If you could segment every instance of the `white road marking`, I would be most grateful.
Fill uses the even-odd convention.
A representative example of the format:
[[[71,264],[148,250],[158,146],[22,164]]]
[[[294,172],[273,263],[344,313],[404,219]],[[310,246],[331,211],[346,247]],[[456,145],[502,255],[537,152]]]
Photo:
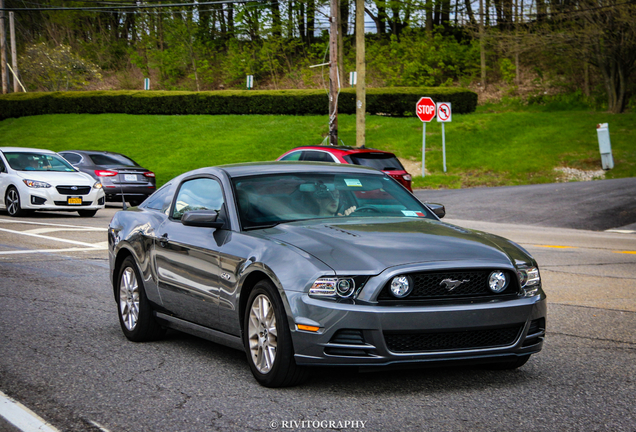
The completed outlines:
[[[0,392],[0,416],[1,416],[17,428],[24,432],[59,432],[59,430],[54,427],[25,406],[14,400],[2,392]]]
[[[100,228],[88,228],[84,229],[72,228],[38,228],[22,231],[35,234],[40,234],[52,232],[81,232],[100,231],[104,231]]]
[[[42,253],[72,252],[93,251],[106,250],[108,249],[107,245],[105,246],[94,247],[86,248],[78,248],[56,249],[50,249],[28,250],[6,251],[0,251],[0,256],[7,255],[25,254]]]
[[[28,236],[39,238],[66,243],[75,244],[82,246],[89,247],[96,247],[94,244],[72,240],[53,237],[36,234],[28,233],[29,232],[11,230],[0,228],[0,231],[7,232],[13,234]]]
[[[0,223],[8,223],[23,224],[40,225],[56,227],[61,227],[83,229],[88,229],[98,231],[107,231],[107,228],[102,228],[90,227],[71,225],[61,224],[57,224],[38,222],[27,221],[11,218],[13,219],[0,218]]]

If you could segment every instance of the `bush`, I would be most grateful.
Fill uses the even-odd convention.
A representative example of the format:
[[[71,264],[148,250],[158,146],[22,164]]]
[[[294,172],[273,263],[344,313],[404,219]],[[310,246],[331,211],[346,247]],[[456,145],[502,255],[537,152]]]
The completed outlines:
[[[203,114],[214,115],[225,114],[244,115],[248,114],[309,115],[323,115],[328,113],[328,99],[324,90],[300,90],[254,91],[243,90],[237,91],[181,92],[153,91],[101,91],[79,92],[27,93],[16,93],[0,96],[0,120],[5,118],[47,114],[83,113],[94,114],[108,113],[182,115],[193,114]],[[477,103],[477,94],[468,90],[457,88],[404,88],[367,89],[367,113],[400,116],[415,116],[415,103],[423,96],[428,96],[439,102],[451,102],[455,114],[469,113],[475,111]],[[356,89],[344,89],[339,96],[339,112],[345,114],[355,114]]]

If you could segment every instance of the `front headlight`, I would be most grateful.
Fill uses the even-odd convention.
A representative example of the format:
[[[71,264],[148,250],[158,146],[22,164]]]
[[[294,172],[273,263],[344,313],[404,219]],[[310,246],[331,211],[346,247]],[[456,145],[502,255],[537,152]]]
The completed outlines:
[[[101,183],[100,182],[96,182],[93,186],[94,189],[101,189],[103,187]]]
[[[32,180],[27,179],[23,179],[23,181],[28,187],[33,188],[49,188],[52,186],[51,185],[45,182]]]
[[[517,269],[519,280],[524,296],[529,297],[536,295],[538,291],[541,281],[538,267],[525,267]]]
[[[324,277],[322,278],[318,278],[309,289],[309,294],[313,296],[328,297],[350,298],[356,291],[356,288],[361,288],[364,284],[367,278],[365,277]]]

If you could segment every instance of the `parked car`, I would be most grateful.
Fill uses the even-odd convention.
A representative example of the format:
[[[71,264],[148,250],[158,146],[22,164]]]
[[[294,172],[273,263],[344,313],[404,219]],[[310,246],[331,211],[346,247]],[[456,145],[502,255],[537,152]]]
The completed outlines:
[[[0,147],[0,195],[2,199],[0,207],[8,212],[9,216],[21,216],[33,210],[60,211],[77,211],[81,217],[93,217],[98,210],[104,208],[105,198],[101,183],[71,166],[66,160],[56,153],[48,150],[28,148],[10,147]]]
[[[174,178],[138,207],[115,213],[108,230],[110,275],[121,327],[128,340],[143,341],[160,338],[169,327],[245,351],[253,375],[260,384],[271,387],[294,385],[304,380],[309,366],[371,366],[456,361],[492,364],[496,368],[518,368],[542,348],[545,332],[546,302],[536,261],[522,248],[506,239],[442,222],[427,206],[382,172],[370,168],[348,165],[269,162],[231,165],[198,169]]]
[[[281,155],[277,160],[280,161],[302,161],[325,162],[351,164],[367,166],[381,170],[399,182],[410,191],[412,191],[412,176],[405,169],[397,157],[393,153],[372,148],[341,146],[318,145],[316,146],[307,146],[297,147]]]
[[[142,167],[129,157],[118,153],[102,151],[68,150],[59,153],[76,168],[90,175],[103,184],[107,202],[121,202],[125,200],[132,206],[137,206],[156,190],[156,180],[154,172]]]

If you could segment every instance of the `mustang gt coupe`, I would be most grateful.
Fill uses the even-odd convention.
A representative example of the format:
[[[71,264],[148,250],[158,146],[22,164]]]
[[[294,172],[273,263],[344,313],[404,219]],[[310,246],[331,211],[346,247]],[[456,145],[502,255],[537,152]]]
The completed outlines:
[[[159,339],[169,327],[244,351],[253,375],[262,386],[277,387],[296,385],[306,378],[312,366],[375,366],[409,364],[482,363],[501,370],[520,367],[542,349],[546,323],[546,302],[536,261],[523,248],[504,238],[442,222],[436,214],[444,207],[423,205],[407,189],[379,170],[351,165],[284,162],[227,165],[200,169],[175,177],[138,207],[115,213],[108,231],[110,274],[121,327],[128,340],[145,341]]]

